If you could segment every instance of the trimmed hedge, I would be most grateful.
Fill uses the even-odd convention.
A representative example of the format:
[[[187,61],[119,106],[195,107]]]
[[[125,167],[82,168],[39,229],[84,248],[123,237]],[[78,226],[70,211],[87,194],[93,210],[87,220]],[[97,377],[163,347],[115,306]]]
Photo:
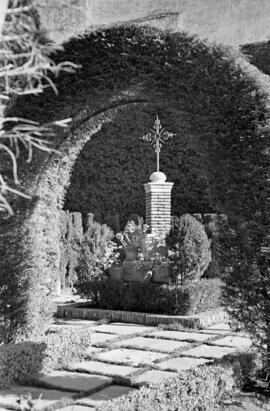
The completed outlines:
[[[142,387],[140,390],[132,392],[127,395],[108,402],[98,408],[98,411],[171,411],[175,410],[188,411],[205,411],[212,410],[226,392],[230,392],[234,384],[232,369],[219,366],[203,366],[198,368],[185,371],[179,373],[174,377],[164,382],[147,387]]]
[[[77,292],[92,301],[95,307],[103,309],[121,310],[172,315],[187,315],[194,314],[218,307],[220,306],[220,301],[222,282],[218,279],[205,279],[200,281],[186,286],[175,285],[163,285],[152,283],[137,283],[117,281],[118,280],[91,281],[75,285]]]
[[[46,371],[63,367],[69,361],[83,358],[87,349],[91,343],[91,332],[88,330],[59,328],[58,332],[48,332],[44,338],[37,341],[26,341],[14,344],[5,344],[0,347],[0,386],[8,386],[14,382],[23,383],[30,383],[36,377],[39,372]]]
[[[211,260],[211,245],[203,225],[194,217],[189,214],[185,214],[179,218],[174,218],[173,225],[169,233],[166,237],[166,244],[170,261],[170,265],[171,277],[182,285],[186,285],[192,282],[196,282],[201,278],[208,266]]]

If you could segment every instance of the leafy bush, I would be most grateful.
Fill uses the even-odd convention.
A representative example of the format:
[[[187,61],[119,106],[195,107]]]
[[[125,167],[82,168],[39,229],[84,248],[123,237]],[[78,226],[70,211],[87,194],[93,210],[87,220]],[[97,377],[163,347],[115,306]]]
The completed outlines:
[[[208,267],[204,273],[204,278],[222,278],[225,274],[228,269],[226,263],[227,261],[226,256],[224,259],[225,251],[226,247],[224,243],[230,232],[230,228],[228,224],[228,220],[227,216],[223,214],[211,213],[205,214],[192,214],[204,227],[211,244],[211,261]]]
[[[219,362],[220,365],[232,366],[234,375],[235,384],[238,388],[242,388],[248,384],[256,378],[256,375],[262,366],[259,356],[253,352],[249,351],[245,352],[238,352],[224,356]]]
[[[69,361],[83,358],[84,355],[91,342],[91,333],[89,330],[65,329],[59,327],[59,332],[49,332],[44,338],[34,342],[28,341],[12,344],[5,344],[0,346],[0,386],[7,386],[14,382],[25,383],[30,383],[38,373],[52,369],[60,368]]]
[[[100,223],[94,221],[93,216],[94,215],[88,214],[88,218],[86,228],[82,242],[82,249],[79,258],[78,265],[76,269],[78,277],[78,282],[83,282],[92,279],[104,276],[105,272],[113,263],[113,253],[116,247],[112,240],[113,236],[113,231],[105,224],[101,225]]]
[[[171,285],[162,285],[155,283],[141,283],[129,282],[125,283],[117,280],[91,281],[75,285],[79,294],[90,299],[96,307],[104,309],[123,310],[173,315],[184,315],[193,314],[220,306],[220,299],[222,283],[217,279],[203,280],[186,286],[182,286],[177,284]]]
[[[97,409],[100,411],[171,411],[175,410],[188,411],[207,411],[214,408],[225,393],[230,391],[234,383],[232,370],[219,366],[203,366],[198,368],[180,372],[176,376],[161,383],[152,385],[149,387],[144,387],[137,391],[132,392],[127,395],[108,402]]]
[[[207,268],[211,260],[211,255],[210,244],[203,225],[191,215],[185,214],[179,218],[175,218],[173,225],[166,239],[166,243],[168,250],[168,254],[171,262],[170,266],[172,277],[176,282],[180,282],[182,285],[199,280]]]

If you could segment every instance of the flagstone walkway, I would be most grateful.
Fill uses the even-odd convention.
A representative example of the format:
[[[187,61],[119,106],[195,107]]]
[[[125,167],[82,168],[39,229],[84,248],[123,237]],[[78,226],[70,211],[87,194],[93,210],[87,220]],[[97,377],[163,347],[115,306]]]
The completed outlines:
[[[84,320],[63,320],[57,319],[51,328],[66,327],[89,327],[93,331],[92,345],[87,352],[87,358],[80,362],[72,362],[68,364],[65,370],[58,370],[40,376],[36,383],[36,387],[13,386],[10,390],[1,390],[0,395],[0,411],[4,409],[19,410],[18,395],[31,393],[37,409],[43,410],[52,406],[54,410],[59,409],[63,411],[89,411],[93,410],[107,400],[118,397],[138,388],[139,386],[151,383],[157,383],[173,376],[176,372],[211,362],[239,349],[244,350],[250,346],[251,340],[245,336],[233,333],[227,324],[222,323],[200,331],[196,330],[173,331],[135,324],[119,323],[98,324],[97,322]],[[42,397],[38,399],[42,392]]]

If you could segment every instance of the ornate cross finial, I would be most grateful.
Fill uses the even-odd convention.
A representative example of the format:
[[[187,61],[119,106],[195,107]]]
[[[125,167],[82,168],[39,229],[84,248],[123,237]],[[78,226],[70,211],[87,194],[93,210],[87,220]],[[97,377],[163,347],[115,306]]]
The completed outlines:
[[[162,128],[162,127],[159,119],[157,115],[154,125],[154,128],[152,129],[146,134],[142,137],[141,138],[142,140],[150,143],[154,148],[156,153],[157,159],[157,172],[161,171],[160,170],[159,163],[159,157],[162,146],[164,143],[174,136],[174,134],[169,132],[164,129],[166,128]]]

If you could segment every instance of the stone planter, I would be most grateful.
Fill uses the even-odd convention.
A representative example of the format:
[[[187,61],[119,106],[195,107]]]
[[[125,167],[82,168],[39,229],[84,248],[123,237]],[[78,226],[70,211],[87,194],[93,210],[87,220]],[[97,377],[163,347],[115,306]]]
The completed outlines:
[[[112,267],[108,270],[109,278],[112,280],[122,280],[123,270],[123,268],[121,267]]]
[[[153,282],[158,283],[169,283],[169,266],[167,262],[164,262],[157,266],[156,267],[153,273],[152,280]]]
[[[123,263],[123,273],[122,277],[123,281],[130,282],[143,282],[150,281],[150,277],[149,279],[145,279],[145,275],[142,271],[137,269],[139,263],[135,260],[125,260]]]
[[[126,256],[126,260],[137,260],[138,254],[138,248],[134,246],[128,246],[124,248],[124,249]]]

